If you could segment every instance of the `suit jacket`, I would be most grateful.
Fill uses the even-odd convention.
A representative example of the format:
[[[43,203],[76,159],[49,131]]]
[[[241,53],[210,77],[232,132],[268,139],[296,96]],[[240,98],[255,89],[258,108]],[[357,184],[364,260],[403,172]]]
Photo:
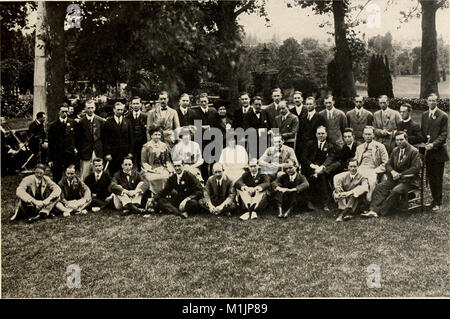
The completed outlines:
[[[251,112],[253,112],[251,105],[250,107],[249,105],[247,113],[244,114],[243,112],[243,108],[241,107],[235,110],[234,109],[232,121],[233,123],[233,128],[235,128],[242,127],[245,131],[249,126],[246,125],[248,125],[248,122],[244,121],[244,117]]]
[[[164,117],[161,112],[161,107],[157,106],[149,112],[147,118],[147,140],[151,140],[148,131],[152,126],[161,128],[164,132],[164,136],[167,138],[176,128],[180,127],[180,124],[177,111],[169,107],[168,106]]]
[[[279,115],[279,109],[277,109],[274,103],[271,103],[269,106],[264,109],[267,115],[269,129],[276,127],[276,122],[275,118]]]
[[[87,117],[83,117],[77,124],[76,131],[76,147],[79,152],[81,159],[86,161],[91,159],[94,150],[97,157],[103,157],[103,147],[102,143],[101,134],[102,128],[105,121],[104,119],[94,114],[92,125],[91,129],[91,124]]]
[[[297,117],[298,119],[307,117],[307,114],[308,112],[305,105],[303,105],[301,110],[300,114],[297,113],[297,109],[296,109],[295,105],[291,106],[289,110],[290,112],[291,113]]]
[[[130,121],[132,128],[134,136],[134,143],[136,147],[141,146],[147,142],[147,114],[141,112],[136,120],[134,117],[133,111],[130,111],[127,117]]]
[[[216,176],[212,176],[208,178],[206,185],[203,192],[203,195],[207,204],[217,206],[222,204],[226,205],[232,203],[234,199],[235,193],[232,182],[225,174],[222,178],[222,182],[220,188],[218,185]]]
[[[302,152],[301,158],[302,172],[308,177],[314,174],[314,170],[309,165],[314,164],[325,167],[324,172],[328,174],[333,172],[340,167],[340,164],[337,146],[330,142],[326,141],[323,147],[322,152],[319,148],[317,139],[307,142],[306,148],[304,152]]]
[[[427,151],[427,159],[438,162],[445,162],[449,160],[449,156],[447,151],[446,144],[448,128],[448,115],[440,109],[436,109],[434,116],[430,120],[429,111],[423,112],[421,122],[422,134],[427,140],[430,135],[430,143],[433,143],[433,149]]]
[[[356,153],[357,145],[356,141],[354,141],[351,148],[349,148],[347,144],[344,144],[344,145],[340,151],[340,157],[341,167],[343,170],[346,169],[348,164],[349,160],[355,158]]]
[[[180,127],[183,127],[193,125],[193,116],[191,108],[188,108],[185,116],[182,112],[179,106],[176,110],[178,116]]]
[[[111,178],[108,172],[103,172],[98,182],[95,179],[95,173],[92,173],[86,177],[85,181],[84,181],[91,191],[91,196],[95,198],[97,198],[101,200],[105,200],[110,194],[110,193],[108,189],[111,183]]]
[[[385,166],[389,158],[389,156],[385,146],[381,143],[373,140],[370,145],[375,149],[372,153],[372,156],[375,167],[375,172],[378,173],[384,173],[385,171]],[[367,145],[368,144],[364,143],[357,146],[355,156],[357,160],[359,166],[362,160],[362,156],[366,149]]]
[[[65,125],[58,119],[50,125],[48,133],[48,150],[49,160],[55,162],[61,162],[64,158],[69,158],[73,159],[75,156],[75,124],[73,120],[67,119]]]
[[[389,130],[387,131],[393,132],[398,129],[398,125],[401,121],[401,117],[398,111],[388,108],[383,112],[386,112],[386,117],[382,118],[381,110],[376,111],[373,116],[374,117],[373,122],[375,136],[378,141],[383,143],[387,147],[388,151],[392,148],[391,147],[395,142],[392,134],[384,136],[382,136],[380,131],[384,129]]]
[[[369,187],[367,178],[363,177],[360,173],[356,173],[352,181],[351,176],[349,171],[341,173],[335,176],[334,181],[334,190],[333,195],[335,195],[343,192],[347,192],[353,190],[355,198],[363,194],[369,191]]]
[[[297,150],[302,147],[303,147],[310,141],[316,139],[316,133],[317,127],[322,126],[327,126],[325,118],[320,114],[316,111],[314,115],[310,120],[306,117],[300,119],[298,135],[297,140]]]
[[[255,178],[251,175],[250,171],[245,171],[241,177],[235,182],[235,188],[239,190],[244,186],[251,187],[261,186],[263,192],[264,191],[270,187],[270,181],[269,176],[265,174],[261,174],[259,171]]]
[[[220,118],[216,109],[212,107],[208,107],[208,111],[206,113],[202,111],[201,107],[195,107],[197,108],[192,108],[193,121],[198,120],[199,120],[203,121],[201,125],[209,125],[210,127],[214,127],[218,128],[220,125]]]
[[[419,187],[419,173],[422,166],[422,162],[419,151],[412,145],[408,144],[405,149],[404,154],[401,160],[399,156],[400,152],[400,147],[394,148],[388,161],[386,164],[386,170],[389,174],[393,170],[401,174],[400,182],[412,184],[417,187]],[[412,177],[408,177],[407,175],[412,175]]]
[[[113,115],[112,117],[108,118],[104,124],[101,132],[104,156],[109,155],[116,159],[121,159],[130,153],[133,153],[134,147],[134,136],[132,126],[129,119],[124,116],[120,125],[118,125]]]
[[[19,199],[23,201],[28,203],[36,196],[36,192],[39,191],[43,199],[50,198],[48,199],[52,200],[59,198],[61,194],[61,188],[47,176],[43,176],[41,185],[40,190],[37,190],[37,187],[35,175],[33,174],[23,178],[16,190],[16,194]]]
[[[334,144],[343,145],[343,138],[342,134],[345,128],[347,128],[347,118],[344,112],[334,107],[332,111],[331,119],[328,118],[326,109],[319,112],[325,119],[327,124],[328,139]]]
[[[180,202],[186,198],[190,196],[190,199],[198,200],[202,197],[203,193],[202,187],[197,177],[188,171],[184,170],[179,183],[178,184],[177,177],[176,173],[171,174],[167,181],[165,186],[160,192],[155,195],[154,200],[156,201],[162,198],[169,196],[176,202]]]
[[[144,181],[140,174],[136,170],[132,170],[130,174],[130,181],[128,181],[127,175],[121,170],[116,172],[113,176],[110,186],[110,192],[120,196],[123,190],[135,190],[138,186],[144,191],[146,190],[144,186]]]
[[[38,154],[40,144],[47,138],[44,126],[44,123],[40,123],[36,120],[35,120],[29,125],[28,132],[29,142],[28,144],[30,149],[34,154]]]
[[[285,188],[295,188],[297,189],[297,193],[299,193],[309,188],[309,183],[306,178],[306,177],[299,173],[297,173],[296,178],[291,183],[289,175],[286,173],[284,173],[279,176],[276,179],[272,184],[273,189],[274,189],[279,186]]]
[[[251,110],[244,115],[243,120],[243,126],[247,128],[251,127],[257,129],[263,128],[268,129],[269,127],[269,122],[267,114],[265,110],[261,110],[259,118],[257,117],[256,113],[252,110]]]
[[[264,163],[273,163],[277,161],[281,164],[287,162],[287,160],[293,160],[296,165],[298,166],[299,162],[294,151],[291,147],[284,145],[283,144],[281,148],[279,151],[274,147],[276,146],[272,146],[266,149],[264,153],[260,158],[261,164]]]
[[[275,117],[275,128],[279,128],[279,132],[286,142],[290,141],[294,142],[295,138],[297,135],[299,127],[299,122],[298,118],[294,115],[290,113],[288,113],[285,120],[282,119],[282,115],[281,114]]]
[[[91,200],[91,192],[89,188],[80,178],[76,177],[73,180],[73,181],[69,187],[67,176],[63,176],[61,180],[58,184],[62,191],[61,194],[61,200],[64,204],[66,201],[83,199],[87,200]]]
[[[359,115],[358,117],[355,109],[350,110],[346,114],[348,125],[350,127],[354,130],[355,138],[360,141],[363,141],[363,130],[365,126],[374,124],[373,123],[373,113],[363,108],[362,107],[360,111],[361,113],[360,117]]]
[[[422,131],[418,123],[414,122],[412,119],[407,122],[401,121],[398,125],[398,131],[403,131],[407,133],[408,135],[408,142],[413,145],[421,143],[426,141],[422,134]]]

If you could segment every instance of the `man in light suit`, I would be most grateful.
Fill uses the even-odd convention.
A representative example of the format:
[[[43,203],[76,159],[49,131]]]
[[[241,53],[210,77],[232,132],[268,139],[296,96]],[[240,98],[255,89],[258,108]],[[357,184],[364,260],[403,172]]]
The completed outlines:
[[[427,138],[427,143],[425,146],[425,159],[426,171],[433,199],[432,205],[431,206],[433,211],[438,211],[441,209],[442,201],[442,187],[445,162],[449,160],[449,156],[447,150],[446,145],[448,126],[448,115],[437,107],[437,94],[431,94],[427,99],[429,110],[422,114],[421,123],[422,135]]]
[[[319,113],[324,117],[326,121],[328,134],[328,138],[330,142],[340,147],[344,144],[342,135],[344,130],[347,126],[347,119],[344,112],[334,107],[334,100],[332,95],[325,98],[324,102],[326,109]]]
[[[418,150],[407,142],[407,133],[401,131],[395,132],[395,139],[397,146],[392,152],[386,166],[386,170],[388,174],[388,179],[382,182],[376,186],[370,206],[370,211],[360,215],[368,217],[378,217],[379,214],[384,215],[390,212],[391,208],[398,204],[402,195],[406,195],[409,190],[419,187],[419,173],[422,166],[421,158]]]
[[[275,175],[283,171],[288,161],[291,160],[294,162],[296,167],[300,164],[299,163],[294,151],[291,147],[284,145],[284,138],[279,135],[275,135],[272,139],[273,146],[269,147],[260,158],[259,162],[261,169],[260,169],[263,174]],[[273,178],[277,178],[274,175]]]
[[[95,114],[95,102],[92,100],[86,102],[86,116],[81,119],[77,124],[76,131],[76,137],[75,141],[76,147],[80,155],[80,175],[82,181],[90,174],[92,167],[92,160],[97,157],[103,158],[103,147],[101,137],[101,133],[105,120]]]
[[[133,132],[134,138],[134,147],[132,151],[133,158],[135,162],[137,170],[141,170],[141,151],[143,146],[147,141],[147,114],[141,112],[142,103],[140,97],[134,97],[131,101],[131,112],[128,113],[127,117],[130,121]]]
[[[290,112],[285,101],[281,101],[278,106],[279,114],[275,119],[275,128],[278,128],[279,132],[278,132],[283,138],[285,142],[285,145],[295,149],[295,142],[299,127],[299,121],[297,117]]]
[[[388,108],[388,97],[385,95],[381,95],[378,100],[381,109],[375,112],[373,116],[373,126],[375,130],[375,136],[377,141],[385,145],[386,149],[390,154],[394,146],[395,142],[393,136],[398,129],[398,125],[401,121],[401,117],[398,111]]]
[[[149,111],[147,118],[147,139],[149,142],[150,138],[149,131],[151,127],[157,127],[163,129],[163,140],[171,146],[175,143],[173,131],[177,129],[180,125],[178,115],[176,111],[168,106],[168,94],[166,91],[162,91],[159,95],[159,101],[151,111]]]
[[[352,128],[354,132],[356,141],[359,145],[364,142],[363,134],[363,130],[365,126],[371,126],[373,122],[373,113],[367,110],[363,106],[363,97],[358,95],[354,99],[355,108],[347,112],[346,114],[348,126]]]
[[[365,196],[361,196],[369,191],[369,186],[366,178],[356,171],[358,168],[356,159],[353,159],[348,162],[348,171],[335,175],[333,184],[334,184],[333,198],[338,204],[338,208],[340,212],[336,222],[346,221],[352,219],[354,216],[363,212],[365,204]]]
[[[272,96],[273,102],[266,108],[265,109],[268,119],[269,129],[276,127],[276,123],[275,119],[279,114],[279,110],[278,106],[281,101],[282,97],[282,93],[281,89],[277,88],[272,90]]]
[[[214,215],[226,214],[230,216],[232,211],[236,208],[235,199],[235,190],[233,186],[233,182],[224,174],[224,170],[223,165],[219,163],[215,163],[212,170],[214,175],[209,178],[203,191],[204,199],[203,204],[210,213]]]
[[[369,190],[367,194],[367,200],[370,202],[372,198],[372,194],[379,179],[381,179],[386,170],[385,165],[390,158],[384,145],[374,140],[374,127],[368,126],[364,129],[363,134],[365,141],[364,143],[357,146],[355,155],[358,165],[358,172],[366,178],[367,178],[369,185]]]
[[[16,190],[16,196],[20,199],[14,215],[11,217],[11,221],[25,217],[27,222],[32,222],[42,218],[51,216],[51,211],[58,201],[61,194],[61,190],[59,186],[48,177],[44,175],[46,168],[43,164],[37,164],[33,175],[26,176],[20,183]]]

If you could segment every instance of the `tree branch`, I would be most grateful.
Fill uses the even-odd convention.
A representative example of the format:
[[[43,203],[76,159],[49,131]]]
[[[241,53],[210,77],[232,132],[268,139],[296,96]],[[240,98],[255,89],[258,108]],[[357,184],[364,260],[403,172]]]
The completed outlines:
[[[438,1],[436,4],[436,8],[438,9],[445,5],[447,1],[448,0],[440,0],[442,1]]]
[[[253,5],[254,5],[255,1],[256,0],[249,0],[246,4],[241,7],[241,8],[234,12],[234,16],[237,17],[242,13],[248,9]]]

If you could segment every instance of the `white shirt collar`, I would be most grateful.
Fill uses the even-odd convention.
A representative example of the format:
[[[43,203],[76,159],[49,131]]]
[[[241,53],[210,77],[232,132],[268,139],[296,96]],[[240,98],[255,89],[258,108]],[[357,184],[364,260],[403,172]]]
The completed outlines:
[[[430,116],[435,116],[435,115],[437,108],[437,107],[433,110],[429,110],[429,112]]]
[[[120,120],[121,122],[122,118],[121,116],[120,118],[115,115],[114,116],[115,120],[118,124]]]
[[[411,117],[410,117],[407,119],[402,121],[406,123],[410,121],[411,121]]]
[[[203,113],[207,113],[208,111],[208,107],[205,108],[201,107],[200,107]]]
[[[297,178],[297,173],[296,171],[293,175],[289,176],[289,180],[291,181],[295,180],[296,176]]]
[[[350,149],[352,149],[354,142],[354,141],[349,145],[346,146]]]
[[[40,182],[35,176],[35,182],[37,186],[39,183],[43,183],[44,178],[40,179],[42,180]]]
[[[133,117],[138,116],[140,115],[140,111],[135,112],[137,111],[133,111]]]
[[[314,116],[315,112],[316,113],[315,109],[309,112],[308,113],[308,118],[312,118],[310,117]]]
[[[59,116],[59,120],[62,122],[67,123],[67,118],[63,119],[60,117]]]
[[[180,109],[183,115],[185,115],[187,113],[188,109],[187,107],[180,106]]]
[[[363,109],[363,107],[360,108],[362,109],[358,109],[356,106],[354,109],[356,113],[361,113]]]
[[[101,171],[100,173],[94,172],[95,176],[98,177],[99,180],[101,177],[103,172]]]
[[[88,121],[92,121],[94,118],[94,113],[92,116],[88,116],[86,113],[86,118]]]
[[[242,109],[243,113],[247,113],[249,110],[250,109],[250,105],[246,107],[242,106]]]

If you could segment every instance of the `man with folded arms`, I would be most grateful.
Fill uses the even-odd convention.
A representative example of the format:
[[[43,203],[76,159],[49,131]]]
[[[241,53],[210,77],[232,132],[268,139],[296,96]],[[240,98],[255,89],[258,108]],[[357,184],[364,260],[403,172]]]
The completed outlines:
[[[292,160],[297,167],[299,165],[298,160],[295,154],[294,149],[288,146],[284,145],[284,138],[279,135],[274,135],[272,139],[273,145],[267,149],[261,157],[259,161],[261,168],[261,172],[264,174],[274,175],[278,174],[282,172],[288,160]],[[273,179],[277,178],[273,175]]]
[[[122,162],[122,169],[114,174],[111,182],[110,189],[112,193],[114,206],[117,210],[123,209],[129,212],[140,214],[145,213],[144,209],[140,207],[142,204],[142,197],[146,189],[144,181],[138,171],[133,169],[133,163],[131,157],[127,155]]]
[[[389,160],[386,165],[386,170],[388,174],[388,179],[377,185],[374,192],[369,212],[360,215],[370,217],[378,217],[379,214],[386,215],[393,206],[399,202],[401,195],[406,195],[408,191],[419,187],[419,174],[422,164],[419,152],[416,148],[409,144],[407,138],[407,133],[399,131],[395,135],[396,144],[398,145],[392,152]]]
[[[250,160],[248,166],[249,170],[247,171],[236,181],[235,186],[237,193],[245,210],[244,214],[239,217],[243,220],[254,219],[258,217],[257,213],[263,211],[268,205],[267,193],[270,186],[270,182],[269,177],[265,174],[261,174],[257,160]]]
[[[62,189],[61,197],[60,201],[56,205],[57,209],[63,212],[63,217],[69,217],[72,213],[77,214],[87,214],[86,206],[87,208],[91,202],[91,192],[87,185],[75,174],[75,165],[69,165],[66,169],[65,174],[62,178],[58,185]]]
[[[199,201],[203,194],[201,185],[197,177],[188,171],[184,169],[182,161],[174,159],[173,162],[173,166],[175,171],[168,179],[163,189],[153,197],[150,203],[153,207],[156,203],[160,209],[168,211],[171,213],[178,215],[184,218],[188,218],[188,213],[192,213],[196,211],[200,208]]]
[[[13,221],[19,218],[26,218],[29,223],[49,216],[51,211],[59,199],[61,192],[61,188],[47,176],[43,176],[46,168],[43,164],[37,164],[33,175],[26,176],[20,183],[16,190],[16,194],[20,201],[14,215],[12,216],[11,221]]]
[[[356,215],[363,211],[365,202],[365,196],[361,196],[367,193],[369,188],[367,179],[357,172],[358,167],[356,159],[351,159],[348,164],[348,171],[338,174],[334,178],[334,187],[333,198],[338,204],[338,208],[340,212],[338,218],[335,220],[338,222],[350,220]]]
[[[91,191],[92,202],[90,206],[92,211],[96,212],[105,207],[112,199],[111,194],[108,189],[111,183],[111,178],[108,172],[104,172],[104,164],[102,158],[95,158],[93,161],[93,165],[94,169],[93,173],[87,176],[84,182],[88,186]]]
[[[274,198],[276,202],[278,210],[278,218],[287,218],[291,212],[307,205],[307,195],[305,191],[309,186],[307,179],[297,171],[297,164],[291,159],[286,161],[284,169],[285,173],[281,174],[272,184],[274,191]],[[283,214],[283,207],[288,208]]]
[[[235,192],[232,181],[224,174],[224,170],[223,165],[219,163],[215,163],[213,166],[213,173],[214,175],[209,178],[207,182],[203,192],[204,196],[204,203],[209,212],[214,215],[218,215],[224,213],[230,216],[232,211],[236,208],[235,201]]]

